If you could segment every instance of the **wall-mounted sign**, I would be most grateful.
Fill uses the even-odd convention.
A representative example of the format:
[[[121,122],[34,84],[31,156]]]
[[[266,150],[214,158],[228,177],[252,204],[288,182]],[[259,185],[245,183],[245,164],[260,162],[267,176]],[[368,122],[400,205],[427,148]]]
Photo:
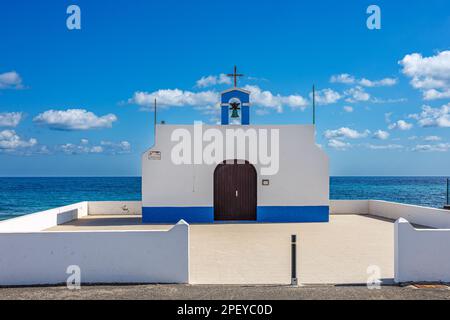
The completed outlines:
[[[159,151],[150,151],[148,156],[149,160],[161,160],[161,152]]]
[[[270,183],[269,179],[263,179],[262,182],[263,187],[264,186],[268,186]]]

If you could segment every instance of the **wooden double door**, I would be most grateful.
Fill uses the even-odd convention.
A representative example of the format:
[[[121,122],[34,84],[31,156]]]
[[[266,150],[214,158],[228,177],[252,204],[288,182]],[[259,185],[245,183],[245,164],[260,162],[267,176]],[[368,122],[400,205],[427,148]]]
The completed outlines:
[[[214,219],[219,221],[222,220],[256,220],[257,196],[257,175],[254,166],[247,162],[243,163],[242,161],[234,160],[222,163],[217,166],[214,172]]]

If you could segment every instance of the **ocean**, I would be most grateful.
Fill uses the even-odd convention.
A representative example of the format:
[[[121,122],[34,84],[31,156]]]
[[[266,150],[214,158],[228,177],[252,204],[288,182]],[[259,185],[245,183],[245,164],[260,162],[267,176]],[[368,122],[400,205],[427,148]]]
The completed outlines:
[[[40,178],[7,178],[0,178],[0,220],[40,211],[81,201],[130,200],[141,200],[141,177],[62,177]],[[441,208],[446,203],[446,177],[330,177],[330,199],[376,199]]]

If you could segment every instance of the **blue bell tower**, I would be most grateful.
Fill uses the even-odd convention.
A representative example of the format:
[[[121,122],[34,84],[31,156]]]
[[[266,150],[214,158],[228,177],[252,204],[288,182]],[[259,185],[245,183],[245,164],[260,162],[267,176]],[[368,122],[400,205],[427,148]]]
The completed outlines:
[[[250,115],[249,109],[250,103],[250,92],[246,90],[237,87],[237,77],[243,76],[243,74],[238,74],[236,66],[234,68],[234,73],[226,75],[234,78],[234,87],[224,91],[221,94],[221,124],[224,125],[234,124],[235,125],[249,125]]]

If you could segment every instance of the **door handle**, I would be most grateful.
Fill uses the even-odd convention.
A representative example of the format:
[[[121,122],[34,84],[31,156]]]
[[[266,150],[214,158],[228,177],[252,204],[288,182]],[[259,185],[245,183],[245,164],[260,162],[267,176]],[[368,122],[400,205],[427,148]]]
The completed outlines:
[[[235,193],[236,197],[238,197],[238,190],[236,190]]]

